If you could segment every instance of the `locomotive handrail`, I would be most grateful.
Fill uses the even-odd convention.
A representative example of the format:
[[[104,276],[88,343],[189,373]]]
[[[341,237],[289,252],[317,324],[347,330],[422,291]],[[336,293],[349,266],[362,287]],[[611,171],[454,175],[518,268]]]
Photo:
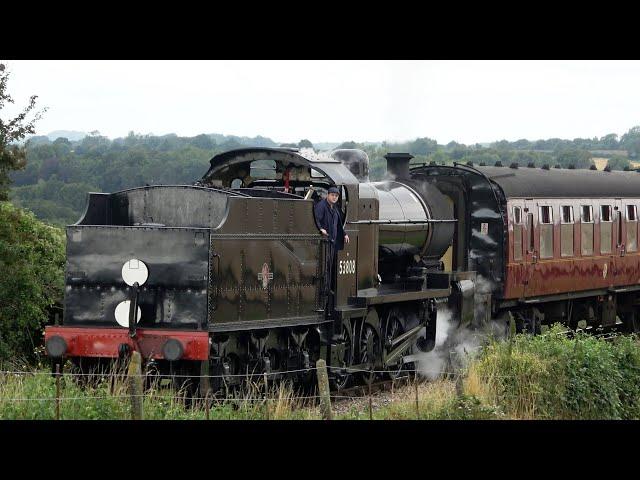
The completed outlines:
[[[212,259],[215,259],[217,263],[216,275],[217,275],[216,279],[215,296],[215,302],[212,306],[212,310],[215,312],[217,310],[218,306],[220,287],[219,274],[220,276],[220,265],[221,255],[214,251],[211,255]]]
[[[410,219],[396,220],[392,220],[381,219],[377,220],[366,220],[350,221],[346,224],[419,224],[442,223],[454,223],[458,221],[457,219],[428,219],[414,220]]]

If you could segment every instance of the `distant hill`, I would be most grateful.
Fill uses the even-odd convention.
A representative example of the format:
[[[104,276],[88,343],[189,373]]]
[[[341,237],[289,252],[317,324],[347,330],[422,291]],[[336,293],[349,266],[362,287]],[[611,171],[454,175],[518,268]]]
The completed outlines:
[[[66,138],[70,141],[79,141],[88,135],[86,132],[75,131],[61,130],[57,130],[47,134],[47,136],[51,141],[55,141],[56,139],[61,137]]]

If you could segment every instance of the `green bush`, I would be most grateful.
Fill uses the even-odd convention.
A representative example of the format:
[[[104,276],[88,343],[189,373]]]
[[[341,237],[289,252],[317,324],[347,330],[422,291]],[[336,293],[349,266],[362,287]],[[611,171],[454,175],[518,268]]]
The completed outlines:
[[[39,222],[32,213],[17,208],[8,202],[0,202],[0,364],[10,359],[33,360],[36,348],[41,344],[42,328],[48,317],[48,309],[55,303],[62,301],[63,295],[65,252],[63,230]]]
[[[496,342],[486,347],[471,369],[472,375],[477,375],[487,387],[493,402],[502,407],[507,414],[519,418],[589,419],[625,419],[640,418],[640,347],[636,337],[621,337],[608,341],[584,334],[576,334],[574,338],[569,338],[562,334],[564,327],[556,326],[543,336],[517,336],[510,342]]]

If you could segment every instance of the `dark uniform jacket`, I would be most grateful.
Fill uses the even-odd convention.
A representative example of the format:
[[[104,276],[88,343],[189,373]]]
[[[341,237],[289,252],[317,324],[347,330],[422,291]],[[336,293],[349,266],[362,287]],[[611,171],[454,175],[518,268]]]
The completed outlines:
[[[326,198],[315,204],[314,211],[317,225],[327,231],[329,235],[329,240],[333,241],[334,248],[341,251],[344,247],[344,239],[345,233],[343,227],[343,223],[340,209],[337,205],[332,208]]]

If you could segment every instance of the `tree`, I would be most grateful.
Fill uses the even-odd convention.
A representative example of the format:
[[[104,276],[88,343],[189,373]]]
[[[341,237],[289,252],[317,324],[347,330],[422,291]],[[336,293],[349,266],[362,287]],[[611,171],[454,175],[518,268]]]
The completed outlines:
[[[589,168],[593,164],[592,155],[588,150],[572,149],[567,149],[561,151],[557,156],[556,161],[563,167],[568,167],[572,165],[578,169]]]
[[[37,220],[31,212],[19,209],[8,202],[0,202],[0,282],[0,363],[7,360],[33,360],[35,348],[41,344],[42,328],[49,316],[49,308],[56,303],[61,303],[63,295],[65,258],[64,235],[62,230],[44,224]]]
[[[607,166],[612,170],[623,170],[627,167],[631,168],[631,163],[627,157],[620,155],[615,155],[608,159]]]
[[[603,148],[603,149],[607,149],[611,150],[618,149],[619,146],[618,141],[618,135],[614,133],[611,133],[601,138],[599,142]]]
[[[307,139],[303,139],[298,143],[298,147],[301,148],[314,148],[312,143]]]
[[[640,126],[635,126],[622,136],[620,140],[620,146],[628,151],[631,158],[636,158],[640,152]]]
[[[414,141],[409,144],[409,153],[416,155],[428,155],[436,151],[438,146],[436,140],[433,140],[427,137],[422,138],[418,138]]]
[[[22,169],[26,166],[26,151],[24,147],[15,144],[29,134],[35,134],[35,122],[40,119],[46,109],[35,113],[34,117],[28,122],[27,117],[34,111],[37,96],[30,96],[28,104],[16,117],[5,120],[0,114],[0,201],[7,200],[10,182],[9,172]],[[7,103],[15,103],[13,99],[7,92],[7,84],[10,75],[4,64],[0,63],[0,113]]]
[[[191,140],[191,144],[196,147],[205,150],[211,150],[215,148],[216,142],[209,136],[205,134],[201,134],[196,136]]]

